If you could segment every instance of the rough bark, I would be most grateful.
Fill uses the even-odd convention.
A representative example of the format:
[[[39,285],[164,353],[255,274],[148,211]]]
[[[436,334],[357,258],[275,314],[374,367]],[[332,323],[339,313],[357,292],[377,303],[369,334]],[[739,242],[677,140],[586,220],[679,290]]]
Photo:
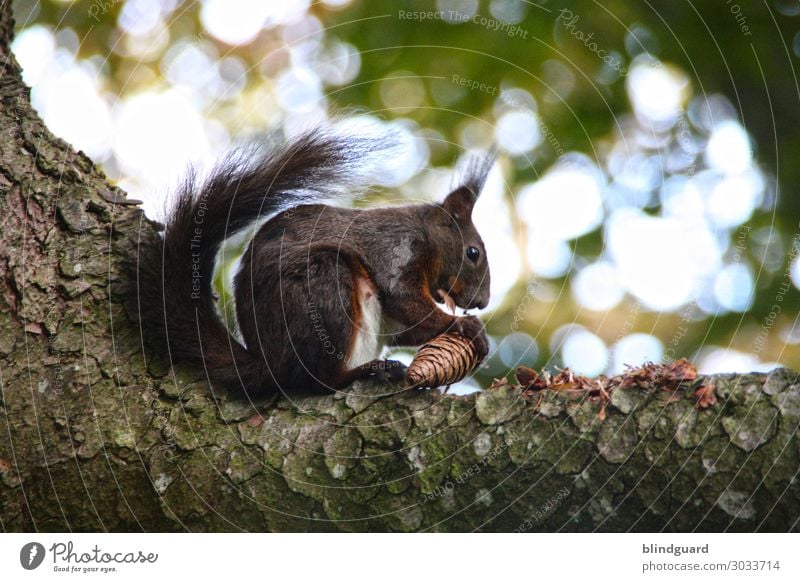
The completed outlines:
[[[148,531],[493,530],[550,531],[690,530],[797,531],[800,512],[800,438],[800,375],[782,369],[767,375],[728,375],[702,379],[715,384],[720,404],[698,411],[689,390],[665,400],[663,391],[634,388],[615,390],[604,421],[599,420],[597,404],[550,392],[529,400],[507,387],[464,398],[425,392],[384,395],[381,387],[362,384],[337,395],[249,404],[211,391],[198,370],[172,369],[143,351],[140,335],[122,305],[130,286],[125,261],[135,260],[138,243],[157,236],[155,226],[81,154],[50,134],[32,109],[9,46],[12,27],[8,2],[0,4],[0,468],[0,527],[5,531],[109,530]]]

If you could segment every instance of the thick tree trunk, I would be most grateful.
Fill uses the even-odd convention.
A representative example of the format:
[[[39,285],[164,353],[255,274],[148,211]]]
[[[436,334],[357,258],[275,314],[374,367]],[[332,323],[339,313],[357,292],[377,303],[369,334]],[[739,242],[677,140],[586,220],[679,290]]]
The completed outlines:
[[[603,422],[596,404],[551,392],[523,400],[518,390],[506,387],[463,398],[416,392],[382,397],[382,388],[363,384],[337,395],[260,403],[260,408],[212,393],[197,370],[169,369],[143,354],[139,333],[121,305],[131,283],[125,275],[125,261],[135,260],[139,240],[153,240],[157,230],[119,190],[109,185],[87,157],[51,135],[33,111],[9,47],[12,26],[8,0],[0,8],[0,406],[0,526],[4,531],[105,530],[249,530],[514,530],[525,531],[714,530],[797,530],[800,513],[800,438],[800,375],[783,370],[766,375],[730,375],[703,379],[715,385],[720,404],[698,411],[689,391],[664,400],[662,390],[616,389]]]

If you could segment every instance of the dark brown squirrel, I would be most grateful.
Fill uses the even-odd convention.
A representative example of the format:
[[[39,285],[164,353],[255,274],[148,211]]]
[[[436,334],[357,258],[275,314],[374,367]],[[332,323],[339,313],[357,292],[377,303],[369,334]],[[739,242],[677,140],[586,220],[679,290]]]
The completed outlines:
[[[402,380],[406,369],[400,362],[378,359],[382,346],[420,346],[448,329],[472,339],[481,360],[489,350],[483,323],[475,316],[452,316],[434,305],[446,301],[465,309],[482,308],[488,304],[490,276],[484,244],[471,219],[472,210],[493,162],[492,155],[471,167],[463,182],[440,203],[358,209],[329,206],[319,202],[345,195],[364,158],[386,148],[380,139],[338,135],[325,129],[314,129],[278,148],[230,155],[201,185],[192,173],[182,185],[166,221],[163,239],[139,249],[137,310],[145,340],[171,361],[184,360],[202,366],[212,384],[254,397],[277,392],[340,390],[359,378],[376,377],[383,381]],[[218,253],[226,238],[249,227],[258,230],[247,247],[234,280],[236,318],[244,345],[231,334],[217,310],[211,279]]]

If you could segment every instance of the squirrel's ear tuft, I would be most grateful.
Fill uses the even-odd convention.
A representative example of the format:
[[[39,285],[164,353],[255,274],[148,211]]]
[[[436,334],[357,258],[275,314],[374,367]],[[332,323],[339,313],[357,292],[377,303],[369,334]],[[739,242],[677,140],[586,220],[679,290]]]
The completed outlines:
[[[442,203],[442,207],[452,216],[458,220],[462,220],[470,218],[475,203],[486,181],[488,174],[493,166],[496,159],[496,151],[492,150],[489,154],[481,158],[474,158],[468,166],[467,175],[460,186],[451,192]]]
[[[466,188],[473,193],[476,198],[480,195],[488,176],[497,158],[497,153],[496,148],[492,148],[485,156],[472,158],[467,169],[467,175],[463,181],[462,186]]]

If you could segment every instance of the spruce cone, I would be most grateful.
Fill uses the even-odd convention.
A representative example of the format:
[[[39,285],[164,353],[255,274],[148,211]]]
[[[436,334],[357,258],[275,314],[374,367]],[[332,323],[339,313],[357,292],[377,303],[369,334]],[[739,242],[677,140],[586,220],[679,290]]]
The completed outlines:
[[[410,388],[432,388],[444,385],[449,385],[461,380],[481,362],[471,341],[458,333],[448,332],[438,336],[422,346],[409,367],[406,374],[406,380]]]

